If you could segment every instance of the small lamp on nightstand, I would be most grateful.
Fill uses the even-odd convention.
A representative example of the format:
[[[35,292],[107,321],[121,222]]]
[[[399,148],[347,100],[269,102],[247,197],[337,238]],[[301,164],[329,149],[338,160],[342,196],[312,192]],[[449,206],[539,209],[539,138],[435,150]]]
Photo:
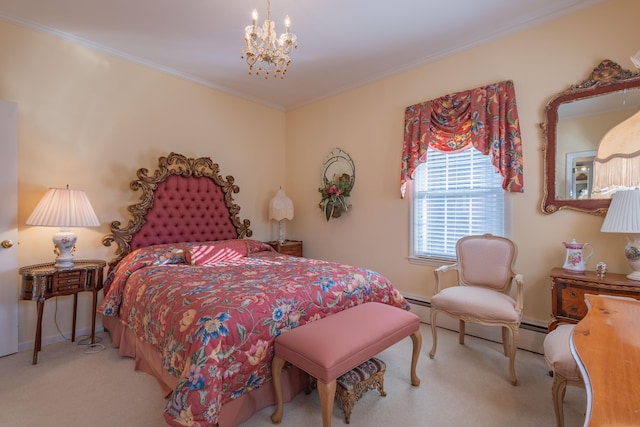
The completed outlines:
[[[67,185],[67,189],[55,188],[50,188],[40,201],[26,222],[27,225],[40,226],[60,227],[60,231],[53,236],[54,251],[57,255],[55,262],[55,267],[60,269],[73,268],[73,253],[77,239],[76,234],[70,230],[70,227],[98,227],[100,223],[85,193],[80,190],[70,190]]]
[[[628,242],[624,250],[625,256],[633,272],[626,277],[632,280],[640,281],[640,189],[633,189],[631,190],[619,190],[612,195],[610,205],[602,226],[601,231],[603,232],[628,233]]]
[[[282,188],[280,188],[270,202],[269,209],[269,218],[279,222],[279,242],[282,244],[285,240],[283,223],[284,219],[292,220],[294,216],[294,209],[292,200],[287,196]]]

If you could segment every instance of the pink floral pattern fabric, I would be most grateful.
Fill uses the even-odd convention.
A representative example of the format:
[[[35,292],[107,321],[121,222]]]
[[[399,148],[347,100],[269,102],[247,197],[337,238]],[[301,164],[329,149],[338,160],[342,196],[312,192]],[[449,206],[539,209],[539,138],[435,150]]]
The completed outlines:
[[[293,328],[367,301],[378,301],[409,310],[409,305],[399,292],[385,277],[371,270],[324,261],[281,255],[264,243],[247,240],[248,256],[205,266],[187,265],[182,255],[192,244],[160,245],[136,250],[123,259],[107,278],[108,291],[99,309],[104,315],[118,315],[125,326],[133,331],[138,338],[154,347],[163,360],[163,368],[180,380],[165,409],[165,420],[173,426],[211,426],[216,424],[221,405],[269,382],[274,339],[284,330]]]
[[[494,165],[504,178],[502,187],[509,192],[523,192],[523,165],[522,146],[514,87],[513,82],[509,80],[462,92],[454,93],[432,100],[406,107],[401,174],[401,194],[404,198],[406,183],[413,178],[413,173],[418,166],[427,161],[426,155],[428,146],[443,151],[454,152],[472,146],[485,155],[490,155]]]

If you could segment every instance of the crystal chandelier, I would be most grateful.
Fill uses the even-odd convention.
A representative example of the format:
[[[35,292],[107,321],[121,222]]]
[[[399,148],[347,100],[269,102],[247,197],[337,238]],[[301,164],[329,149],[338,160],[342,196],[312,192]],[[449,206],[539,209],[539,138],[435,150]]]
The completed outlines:
[[[297,37],[290,32],[290,20],[288,16],[285,16],[285,32],[278,37],[275,30],[275,24],[270,18],[270,0],[267,0],[267,18],[261,27],[256,26],[258,15],[256,8],[252,13],[252,24],[245,28],[245,39],[246,45],[243,51],[242,59],[245,59],[249,67],[249,74],[259,75],[262,71],[266,80],[270,76],[277,78],[283,79],[287,69],[291,62],[289,55],[293,49],[297,48]]]

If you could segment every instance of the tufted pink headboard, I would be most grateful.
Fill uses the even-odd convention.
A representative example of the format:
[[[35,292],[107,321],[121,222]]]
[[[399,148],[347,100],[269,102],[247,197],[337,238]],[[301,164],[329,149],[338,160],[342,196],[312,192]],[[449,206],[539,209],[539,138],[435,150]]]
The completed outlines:
[[[158,169],[149,177],[147,169],[142,168],[137,171],[138,179],[131,182],[130,187],[134,190],[142,190],[141,202],[127,207],[134,217],[127,226],[121,229],[119,220],[111,223],[111,233],[103,237],[103,244],[109,247],[113,241],[118,245],[115,258],[108,264],[112,268],[129,252],[138,248],[157,244],[187,242],[191,241],[198,242],[251,237],[250,220],[239,221],[238,216],[240,207],[233,202],[232,194],[239,191],[232,176],[228,176],[224,180],[219,174],[219,166],[206,157],[192,159],[172,152],[168,157],[160,157]]]
[[[233,239],[237,238],[237,231],[230,219],[229,211],[224,202],[224,196],[219,186],[206,177],[184,177],[173,175],[167,178],[164,182],[160,183],[154,193],[154,203],[147,213],[145,223],[131,240],[131,249],[158,244],[188,241],[203,241]]]

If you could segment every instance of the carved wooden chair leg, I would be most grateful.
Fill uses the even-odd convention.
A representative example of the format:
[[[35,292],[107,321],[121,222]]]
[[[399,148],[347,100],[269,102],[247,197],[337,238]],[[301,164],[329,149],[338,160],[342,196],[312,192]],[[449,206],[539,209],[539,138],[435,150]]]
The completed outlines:
[[[429,356],[432,360],[435,356],[437,345],[437,338],[436,323],[436,319],[437,311],[432,309],[431,311],[430,318],[431,325],[432,339],[432,347]]]
[[[459,321],[459,344],[464,345],[465,329],[465,321],[461,319]]]
[[[508,337],[509,347],[509,361],[510,379],[513,386],[517,386],[517,381],[515,367],[515,361],[517,348],[518,338],[518,330],[517,326],[512,326],[504,329],[510,331],[510,336]]]
[[[502,333],[503,351],[504,355],[508,357],[510,353],[509,349],[510,343],[509,339],[510,335],[510,331],[508,328],[503,326],[502,329]]]
[[[567,382],[566,378],[556,374],[553,377],[552,392],[553,398],[554,410],[556,417],[557,427],[564,427],[563,403],[564,397],[566,392]]]

